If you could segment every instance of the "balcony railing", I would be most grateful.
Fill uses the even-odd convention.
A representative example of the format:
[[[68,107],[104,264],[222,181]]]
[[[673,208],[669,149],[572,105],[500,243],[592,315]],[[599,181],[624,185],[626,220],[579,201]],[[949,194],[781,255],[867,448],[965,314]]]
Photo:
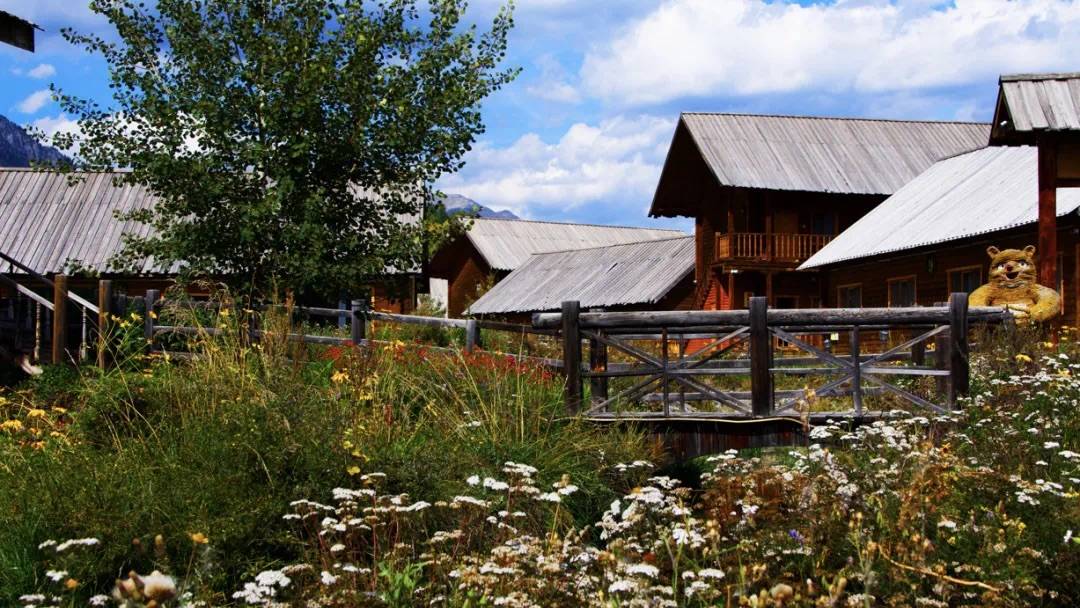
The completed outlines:
[[[827,244],[833,237],[829,235],[811,234],[769,233],[727,233],[716,235],[715,259],[719,261],[734,260],[749,260],[791,262],[799,262],[804,261]]]

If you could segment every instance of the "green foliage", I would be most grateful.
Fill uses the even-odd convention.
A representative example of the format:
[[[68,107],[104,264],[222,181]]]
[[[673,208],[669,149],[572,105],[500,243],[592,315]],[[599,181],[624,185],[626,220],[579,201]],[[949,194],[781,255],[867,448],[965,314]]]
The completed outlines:
[[[180,261],[187,276],[226,275],[243,290],[293,289],[296,294],[313,291],[333,297],[388,268],[409,269],[421,264],[425,243],[445,237],[446,222],[407,223],[401,217],[422,215],[432,198],[428,185],[443,174],[459,169],[464,155],[483,128],[479,108],[483,99],[513,79],[517,70],[499,68],[513,22],[509,6],[499,11],[487,31],[463,24],[464,0],[435,0],[418,7],[415,0],[373,4],[359,0],[163,0],[151,8],[132,0],[94,0],[89,5],[119,32],[117,41],[64,29],[66,40],[102,57],[108,66],[113,100],[106,106],[57,91],[62,110],[79,118],[79,166],[90,169],[131,168],[124,180],[145,186],[160,199],[155,208],[128,216],[154,228],[150,236],[128,235],[116,267],[128,267],[151,257],[164,268]],[[69,149],[77,136],[61,134],[53,143]]]

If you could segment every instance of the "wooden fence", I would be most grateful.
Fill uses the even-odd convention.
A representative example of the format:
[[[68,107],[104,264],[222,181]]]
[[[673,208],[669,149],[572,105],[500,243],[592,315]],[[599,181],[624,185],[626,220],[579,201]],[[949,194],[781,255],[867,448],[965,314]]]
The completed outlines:
[[[581,312],[578,302],[563,302],[561,312],[534,314],[533,325],[537,328],[562,330],[566,379],[565,399],[569,411],[593,417],[734,417],[757,418],[797,414],[796,407],[807,400],[806,390],[775,391],[775,379],[779,376],[826,377],[823,383],[813,388],[814,398],[851,396],[853,416],[864,417],[864,396],[888,393],[904,401],[934,412],[948,412],[968,389],[969,326],[973,323],[999,323],[1012,318],[1003,308],[968,308],[967,293],[954,293],[947,306],[882,309],[768,309],[766,298],[752,298],[749,311]],[[895,384],[894,376],[923,376],[936,378],[937,402]],[[867,332],[901,333],[912,336],[873,355],[861,352]],[[847,335],[847,355],[841,355],[815,343],[819,336]],[[739,391],[706,382],[708,378],[740,377],[748,378],[749,391]],[[617,411],[615,406],[639,401],[660,403],[660,412]],[[609,395],[609,380],[616,378],[634,378],[633,384]],[[805,354],[799,357],[776,357],[776,344],[787,345]],[[619,351],[629,363],[609,363],[608,350]],[[702,411],[689,404],[696,401],[716,403],[716,410]],[[934,366],[926,365],[926,345],[934,342]],[[731,360],[723,356],[745,349],[747,357]],[[589,345],[588,366],[583,366],[583,341]],[[590,403],[584,404],[584,382],[590,386]],[[654,341],[659,349],[643,348],[640,341]]]

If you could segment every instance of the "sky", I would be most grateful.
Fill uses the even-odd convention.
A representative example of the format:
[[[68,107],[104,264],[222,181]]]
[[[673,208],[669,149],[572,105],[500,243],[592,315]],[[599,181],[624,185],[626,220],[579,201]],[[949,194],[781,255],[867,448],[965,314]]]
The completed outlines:
[[[530,219],[691,228],[689,220],[649,220],[648,209],[680,111],[707,111],[905,119],[990,121],[1000,73],[1080,71],[1080,0],[848,0],[787,2],[774,0],[517,0],[507,64],[523,69],[519,78],[484,102],[483,114],[487,128],[466,158],[465,169],[439,180],[439,188]],[[0,45],[0,71],[7,86],[0,89],[0,115],[51,132],[73,126],[48,95],[49,84],[107,103],[108,92],[103,61],[67,44],[58,33],[61,27],[107,34],[107,24],[77,0],[0,0],[0,8],[41,24],[36,54]],[[467,20],[488,24],[501,4],[500,0],[471,0]]]

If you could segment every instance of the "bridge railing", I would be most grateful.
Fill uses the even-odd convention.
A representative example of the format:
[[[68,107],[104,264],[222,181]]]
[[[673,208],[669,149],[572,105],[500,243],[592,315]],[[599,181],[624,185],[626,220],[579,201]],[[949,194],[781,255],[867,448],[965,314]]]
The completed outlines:
[[[836,309],[769,309],[766,298],[751,298],[749,310],[709,311],[582,312],[578,302],[564,302],[560,313],[536,313],[532,325],[539,329],[560,329],[563,339],[567,410],[593,417],[730,417],[759,418],[798,414],[809,398],[851,397],[851,410],[845,414],[864,416],[864,396],[886,394],[932,412],[948,412],[969,389],[968,340],[970,325],[1010,321],[1011,315],[1001,307],[969,308],[966,293],[953,293],[948,305],[931,307]],[[825,381],[810,390],[775,390],[777,377],[823,377]],[[894,380],[898,378],[931,377],[936,380],[929,398]],[[617,407],[631,402],[660,403],[661,411],[620,411]],[[879,352],[864,354],[863,347],[875,333],[886,335]],[[634,380],[613,394],[608,383],[617,377]],[[926,365],[928,343],[934,343],[934,365]],[[777,356],[778,347],[799,352],[799,356]],[[609,362],[610,351],[618,352],[624,362]],[[707,411],[690,403],[711,403],[716,407]],[[588,344],[588,364],[583,364],[583,342]],[[585,403],[584,383],[588,382],[590,401]],[[896,335],[905,336],[898,344],[890,341]]]

